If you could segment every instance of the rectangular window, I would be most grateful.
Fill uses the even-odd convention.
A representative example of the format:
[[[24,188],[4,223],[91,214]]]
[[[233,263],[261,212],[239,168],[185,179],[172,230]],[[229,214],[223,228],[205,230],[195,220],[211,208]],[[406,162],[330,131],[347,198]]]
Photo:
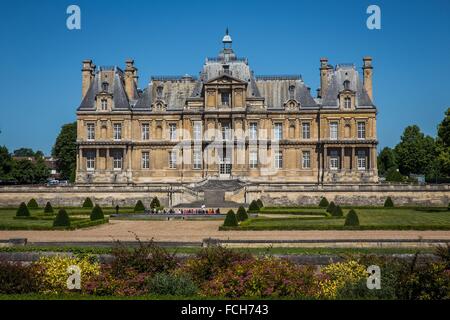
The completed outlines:
[[[282,123],[275,123],[274,126],[274,138],[275,140],[279,140],[283,139],[283,131],[282,133],[283,128]]]
[[[122,125],[119,123],[115,123],[113,126],[114,136],[114,140],[121,140],[122,136]]]
[[[101,102],[101,109],[104,111],[108,109],[108,103],[106,99],[102,99]]]
[[[195,141],[201,141],[202,139],[203,132],[202,131],[202,122],[200,121],[196,121],[194,122],[193,133],[193,137]]]
[[[95,170],[95,151],[87,151],[86,156],[86,168],[88,171],[92,171]]]
[[[150,155],[148,151],[144,151],[146,152],[142,152],[142,154],[141,165],[142,169],[149,169],[150,167]]]
[[[87,140],[95,140],[95,124],[93,123],[88,123],[87,126]]]
[[[229,106],[230,104],[230,92],[228,91],[222,91],[221,94],[221,104],[224,106]]]
[[[252,169],[256,169],[258,165],[258,160],[257,151],[251,151],[249,154],[249,167]]]
[[[193,168],[196,169],[201,169],[202,167],[202,151],[200,150],[194,150],[193,157]]]
[[[171,169],[175,169],[177,165],[177,158],[176,151],[169,151],[169,168]]]
[[[309,122],[305,122],[303,123],[302,124],[302,138],[305,139],[310,139],[310,124]]]
[[[357,153],[357,162],[358,170],[366,170],[366,155],[364,150],[358,150]]]
[[[346,97],[345,99],[344,97],[344,108],[347,109],[351,109],[351,99],[350,97]]]
[[[149,140],[150,138],[150,127],[149,123],[143,123],[141,129],[142,130],[141,133],[142,140]]]
[[[302,160],[302,165],[303,169],[309,169],[311,166],[311,156],[310,151],[303,151]]]
[[[222,124],[222,139],[225,140],[231,140],[231,131],[230,126],[227,122],[226,124]]]
[[[117,151],[113,152],[113,169],[116,170],[122,170],[123,162],[123,156],[121,151]]]
[[[255,122],[251,122],[249,126],[249,139],[252,140],[257,140],[258,133],[257,130],[257,123]]]
[[[176,124],[172,123],[170,124],[169,125],[169,139],[172,140],[176,140],[177,137],[176,132]]]
[[[337,140],[338,138],[338,122],[330,122],[330,126],[329,124],[330,130],[330,139],[333,140]]]
[[[357,131],[358,139],[365,139],[366,135],[366,131],[365,122],[358,122],[357,125]]]
[[[283,166],[283,156],[281,151],[277,151],[276,153],[275,151],[275,168],[277,169],[281,169]]]
[[[338,170],[339,168],[339,158],[338,151],[336,150],[331,150],[330,153],[330,169],[333,170]]]

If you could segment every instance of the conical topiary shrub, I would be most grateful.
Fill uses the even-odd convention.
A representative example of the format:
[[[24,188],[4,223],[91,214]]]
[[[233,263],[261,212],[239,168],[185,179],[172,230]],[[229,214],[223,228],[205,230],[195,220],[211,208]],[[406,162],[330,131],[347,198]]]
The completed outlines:
[[[329,213],[333,215],[333,213],[335,209],[336,206],[333,201],[331,201],[328,206],[326,210]]]
[[[344,225],[350,227],[356,227],[360,225],[358,216],[356,212],[352,209],[351,209],[346,216],[345,223]]]
[[[395,207],[394,206],[394,204],[392,199],[390,198],[392,197],[387,197],[387,198],[384,203],[384,207],[389,208]]]
[[[44,213],[54,213],[53,207],[52,206],[50,202],[47,202],[45,207],[44,209]]]
[[[263,203],[261,199],[259,199],[256,201],[259,208],[260,209],[264,207]]]
[[[53,222],[53,227],[70,227],[70,219],[65,209],[60,209]]]
[[[335,206],[333,211],[332,211],[331,215],[337,217],[341,217],[343,216],[343,212],[340,206],[338,205],[336,206]]]
[[[99,205],[97,204],[96,204],[91,213],[90,218],[91,221],[104,219],[104,216],[103,211]]]
[[[94,206],[92,201],[88,196],[84,201],[82,207],[85,208],[93,208]]]
[[[236,212],[236,217],[238,221],[244,221],[248,219],[249,218],[247,213],[244,207],[242,206],[241,205],[238,209],[237,214]]]
[[[254,200],[250,203],[248,211],[250,213],[258,213],[260,208],[259,207],[256,201]]]
[[[30,212],[27,206],[24,202],[22,202],[19,207],[17,211],[16,212],[16,217],[28,217],[30,216]]]
[[[33,197],[32,199],[30,199],[27,205],[28,208],[31,209],[35,209],[39,208],[39,206],[37,202]]]
[[[155,209],[161,207],[159,199],[156,197],[154,197],[151,202],[150,207],[151,209]]]
[[[224,222],[223,226],[228,227],[233,227],[238,226],[238,221],[235,214],[233,210],[229,210],[224,221]]]
[[[322,197],[319,203],[319,207],[323,208],[327,208],[329,205],[329,203],[327,199],[325,198],[327,197]]]
[[[134,212],[143,212],[145,211],[145,207],[141,200],[138,200],[134,208]]]

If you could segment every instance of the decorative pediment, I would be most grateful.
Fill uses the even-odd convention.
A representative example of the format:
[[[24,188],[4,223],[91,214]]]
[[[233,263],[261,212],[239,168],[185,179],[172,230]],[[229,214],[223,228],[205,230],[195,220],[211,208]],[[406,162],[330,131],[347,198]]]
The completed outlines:
[[[167,105],[164,100],[160,99],[159,99],[152,103],[152,110],[155,111],[165,111],[167,109]]]
[[[247,82],[227,74],[223,74],[219,76],[211,79],[209,80],[205,83],[206,85],[215,84],[245,84],[246,86]]]
[[[297,100],[293,99],[288,99],[284,104],[285,109],[288,110],[298,110],[300,106],[300,105]]]

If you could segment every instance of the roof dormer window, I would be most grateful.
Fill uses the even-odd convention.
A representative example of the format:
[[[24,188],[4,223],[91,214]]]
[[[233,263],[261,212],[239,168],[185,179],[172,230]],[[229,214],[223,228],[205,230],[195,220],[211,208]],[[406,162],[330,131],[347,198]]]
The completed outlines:
[[[109,84],[108,82],[103,82],[102,84],[102,88],[103,92],[108,92]]]
[[[349,80],[345,80],[343,84],[345,90],[349,90],[350,88],[350,82]]]
[[[295,86],[294,85],[290,85],[288,89],[289,91],[289,99],[294,99]]]
[[[156,89],[157,97],[159,99],[163,98],[162,97],[163,90],[163,86],[162,85],[158,85]]]

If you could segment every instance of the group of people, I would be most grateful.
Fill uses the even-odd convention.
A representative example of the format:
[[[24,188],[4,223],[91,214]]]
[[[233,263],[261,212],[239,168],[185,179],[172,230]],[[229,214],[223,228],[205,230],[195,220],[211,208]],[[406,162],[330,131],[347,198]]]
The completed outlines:
[[[149,213],[152,214],[160,214],[164,215],[166,214],[187,215],[195,215],[216,214],[220,214],[220,209],[206,208],[203,206],[200,208],[171,208],[167,210],[165,209],[159,210],[155,209],[151,209]]]

